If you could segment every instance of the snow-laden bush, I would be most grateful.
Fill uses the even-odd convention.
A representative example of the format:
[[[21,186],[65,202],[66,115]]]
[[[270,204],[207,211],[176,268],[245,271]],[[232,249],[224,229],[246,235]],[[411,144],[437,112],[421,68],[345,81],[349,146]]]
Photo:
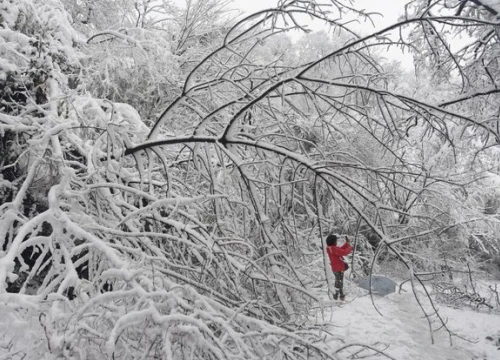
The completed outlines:
[[[2,147],[2,204],[0,208],[0,236],[4,241],[0,261],[0,301],[9,317],[14,316],[21,329],[33,325],[34,347],[23,351],[15,346],[11,355],[36,359],[45,351],[56,357],[101,358],[105,356],[127,358],[164,356],[174,358],[232,358],[299,357],[304,353],[316,354],[320,358],[332,358],[331,351],[317,343],[319,336],[284,323],[294,314],[290,306],[288,315],[272,301],[278,287],[285,305],[289,302],[285,287],[310,300],[312,294],[284,278],[275,278],[254,261],[258,249],[240,236],[221,236],[212,223],[221,220],[213,211],[236,212],[224,202],[241,202],[230,193],[210,193],[205,171],[199,176],[186,172],[183,179],[184,164],[191,161],[187,154],[172,152],[164,155],[155,163],[142,155],[124,157],[125,150],[146,139],[148,131],[136,110],[129,105],[99,99],[87,94],[74,94],[70,80],[81,68],[82,53],[75,46],[81,38],[72,28],[60,2],[25,1],[13,3],[5,0],[1,5],[2,49],[12,55],[3,59],[0,79],[10,86],[3,99],[10,106],[4,106],[0,119]],[[234,179],[220,179],[233,186]],[[307,303],[303,300],[293,306],[297,308]],[[24,60],[15,62],[15,55]]]

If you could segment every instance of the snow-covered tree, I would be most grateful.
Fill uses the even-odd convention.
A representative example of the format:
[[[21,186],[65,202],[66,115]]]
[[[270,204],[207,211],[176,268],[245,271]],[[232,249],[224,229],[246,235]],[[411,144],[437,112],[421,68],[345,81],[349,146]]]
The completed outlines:
[[[454,16],[435,14],[435,6],[449,6],[449,2],[439,1],[429,9],[415,1],[406,20],[363,37],[348,28],[351,16],[368,17],[345,2],[282,1],[277,8],[245,17],[229,27],[215,19],[225,2],[188,1],[182,16],[163,20],[162,15],[178,14],[170,2],[129,1],[93,2],[61,0],[0,1],[0,80],[4,88],[0,105],[0,198],[0,239],[4,240],[0,260],[0,299],[8,308],[25,310],[14,316],[39,317],[44,336],[30,355],[35,359],[42,350],[65,358],[176,358],[189,359],[336,358],[335,351],[322,341],[320,331],[310,330],[307,311],[320,297],[314,285],[330,279],[323,239],[330,230],[356,235],[360,258],[374,266],[381,257],[402,264],[413,282],[424,280],[433,264],[421,263],[421,255],[436,249],[449,255],[448,247],[468,249],[470,232],[462,232],[470,214],[479,214],[484,224],[496,222],[494,210],[475,212],[482,198],[478,187],[473,195],[468,193],[487,168],[479,162],[491,160],[499,138],[493,98],[498,97],[493,65],[475,69],[474,53],[481,41],[454,54],[439,31],[471,29],[471,37],[494,30],[489,48],[497,49],[496,20],[483,13],[477,1],[466,5]],[[373,48],[390,46],[418,47],[422,53],[435,55],[416,60],[422,75],[427,64],[440,64],[435,76],[451,84],[440,92],[419,87],[413,92],[394,83],[394,66],[385,67]],[[328,25],[336,37],[321,33],[294,43],[283,33],[305,29],[300,22],[304,14]],[[411,38],[393,39],[388,31],[414,25]],[[489,251],[497,246],[491,232],[475,235]],[[498,58],[490,51],[481,57],[489,65]],[[480,92],[481,81],[490,82],[491,90]],[[454,86],[457,81],[469,80],[464,86]],[[362,271],[355,260],[354,271]]]

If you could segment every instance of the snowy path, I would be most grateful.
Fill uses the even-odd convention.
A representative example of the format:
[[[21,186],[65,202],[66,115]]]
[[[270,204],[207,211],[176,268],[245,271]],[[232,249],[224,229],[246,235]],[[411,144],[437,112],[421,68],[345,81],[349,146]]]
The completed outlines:
[[[327,301],[322,316],[319,310],[315,309],[317,322],[331,324],[325,341],[330,341],[333,348],[353,343],[369,345],[381,350],[394,359],[399,360],[500,360],[500,350],[485,337],[494,336],[500,337],[500,315],[481,313],[466,309],[459,310],[445,307],[440,308],[442,315],[449,320],[448,325],[452,330],[474,341],[470,343],[455,337],[451,347],[446,331],[434,332],[435,344],[431,343],[428,325],[412,293],[392,294],[386,297],[374,297],[375,303],[383,315],[378,314],[372,304],[369,296],[359,296],[359,290],[351,288],[348,297],[349,302]],[[33,316],[30,323],[17,321],[11,309],[0,305],[0,359],[19,360],[24,358],[23,354],[28,353],[31,359],[43,359],[43,354],[49,357],[45,334],[41,326],[38,316]],[[369,359],[389,359],[383,356],[373,357]],[[367,354],[360,353],[358,359]],[[11,345],[12,339],[17,341]],[[32,356],[39,353],[40,357]]]
[[[375,302],[383,317],[374,309],[369,296],[359,296],[346,303],[336,302],[324,312],[324,321],[329,322],[332,326],[331,332],[335,338],[343,338],[348,343],[360,343],[373,346],[381,350],[388,348],[384,351],[394,359],[401,360],[495,360],[500,359],[500,350],[490,341],[485,338],[500,333],[500,315],[480,313],[465,309],[459,310],[441,307],[441,314],[448,319],[448,325],[451,330],[473,341],[469,342],[455,337],[451,347],[448,334],[443,330],[434,333],[434,344],[432,344],[428,324],[411,292],[402,294],[392,294],[386,297],[375,297]]]

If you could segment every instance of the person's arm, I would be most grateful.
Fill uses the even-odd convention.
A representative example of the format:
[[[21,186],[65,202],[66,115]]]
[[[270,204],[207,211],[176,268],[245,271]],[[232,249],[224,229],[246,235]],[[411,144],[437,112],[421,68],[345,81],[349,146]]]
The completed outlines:
[[[331,252],[332,250],[332,253],[338,256],[345,256],[351,253],[352,249],[352,247],[349,242],[346,242],[345,244],[340,247],[333,246]]]
[[[345,240],[345,242],[343,246],[343,248],[348,249],[350,254],[351,251],[352,252],[353,247],[352,246],[350,242],[348,237],[346,235]]]

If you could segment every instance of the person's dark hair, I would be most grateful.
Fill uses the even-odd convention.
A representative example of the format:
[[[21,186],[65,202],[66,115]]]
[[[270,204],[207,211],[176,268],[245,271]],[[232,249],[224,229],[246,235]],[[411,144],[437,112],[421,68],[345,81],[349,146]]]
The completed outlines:
[[[336,235],[332,234],[331,234],[327,236],[326,241],[327,246],[333,246],[337,244],[337,239],[338,239]]]

